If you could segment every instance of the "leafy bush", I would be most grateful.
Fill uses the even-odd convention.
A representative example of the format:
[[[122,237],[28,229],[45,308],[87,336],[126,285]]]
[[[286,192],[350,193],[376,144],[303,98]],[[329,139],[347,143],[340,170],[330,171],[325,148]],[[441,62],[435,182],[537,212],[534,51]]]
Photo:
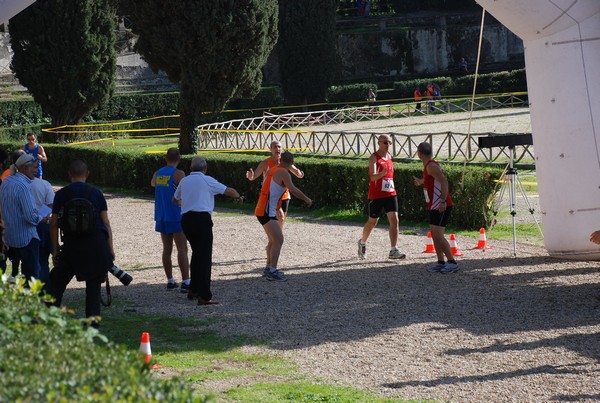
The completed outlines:
[[[333,86],[328,89],[327,96],[327,102],[332,103],[356,102],[367,101],[368,89],[372,89],[377,95],[377,87],[375,84],[365,83],[359,83],[355,84],[338,86]]]
[[[52,156],[52,163],[44,165],[44,177],[51,181],[68,181],[67,171],[70,160],[76,158],[84,158],[88,163],[91,172],[89,180],[93,185],[136,189],[154,193],[149,183],[153,173],[164,164],[163,156],[155,154],[142,154],[137,151],[124,151],[119,149],[101,150],[89,147],[47,144],[46,148]],[[353,160],[340,158],[306,157],[298,156],[295,163],[305,172],[305,179],[295,179],[296,184],[312,199],[315,206],[363,211],[367,201],[368,178],[366,161],[362,159]],[[461,187],[463,170],[450,164],[443,164],[450,183],[453,199],[460,214],[454,214],[454,226],[478,230],[489,218],[489,210],[483,206],[493,191],[492,180],[500,177],[501,169],[466,166],[464,188]],[[225,184],[236,189],[248,202],[253,203],[259,198],[260,180],[249,182],[244,173],[250,168],[254,168],[267,156],[235,153],[201,153],[208,161],[208,174]],[[407,220],[424,220],[427,214],[421,191],[413,186],[413,176],[422,176],[422,165],[418,163],[403,163],[395,162],[395,182],[399,200],[399,214]],[[183,156],[179,168],[188,173],[191,156]],[[13,150],[14,143],[0,143],[0,149]],[[300,200],[293,198],[292,203],[299,206],[303,204]]]
[[[181,379],[158,380],[150,374],[149,368],[136,353],[109,342],[94,328],[82,326],[86,321],[73,319],[67,310],[54,307],[47,308],[38,295],[42,285],[38,280],[34,281],[30,289],[24,287],[24,280],[20,280],[14,285],[8,284],[8,274],[3,274],[0,278],[0,352],[0,401],[88,401],[92,402],[137,401],[159,402],[163,401],[200,402],[208,400],[197,396]]]
[[[397,98],[412,98],[415,87],[420,87],[424,96],[427,83],[432,82],[437,84],[440,88],[442,95],[470,95],[473,90],[473,83],[476,76],[472,74],[453,78],[449,77],[441,77],[422,79],[416,79],[397,82],[394,83],[394,90]],[[522,92],[527,91],[525,69],[521,69],[508,72],[501,72],[485,74],[479,74],[477,84],[477,93],[482,94],[511,92]]]
[[[435,78],[417,79],[395,82],[394,85],[395,95],[399,98],[403,99],[407,98],[412,100],[414,97],[414,92],[415,88],[419,87],[424,98],[426,89],[428,83],[436,83],[440,88],[442,96],[447,94],[447,88],[452,84],[452,78],[448,77],[437,77]]]

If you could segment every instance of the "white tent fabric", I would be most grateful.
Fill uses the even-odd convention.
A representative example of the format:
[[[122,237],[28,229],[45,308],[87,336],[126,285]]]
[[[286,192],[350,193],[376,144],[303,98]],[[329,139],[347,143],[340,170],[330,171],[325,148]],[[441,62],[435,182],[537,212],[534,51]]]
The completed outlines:
[[[588,240],[592,231],[600,230],[600,0],[476,0],[486,10],[524,41],[531,120],[545,242],[549,254],[556,257],[592,260],[600,260],[600,247]]]
[[[8,22],[8,20],[35,2],[35,0],[0,0],[0,23]]]

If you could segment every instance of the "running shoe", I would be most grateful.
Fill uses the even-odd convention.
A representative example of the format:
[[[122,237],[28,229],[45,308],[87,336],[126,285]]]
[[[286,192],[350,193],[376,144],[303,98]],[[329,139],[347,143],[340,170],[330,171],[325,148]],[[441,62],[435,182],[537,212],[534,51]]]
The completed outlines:
[[[276,269],[273,271],[269,270],[268,274],[266,275],[266,279],[269,281],[285,282],[287,279],[285,275],[280,271]]]
[[[451,273],[456,272],[459,268],[458,269],[458,264],[456,263],[447,262],[444,267],[444,268],[441,269],[440,272],[445,274],[447,273]]]
[[[358,242],[358,257],[361,259],[365,259],[366,255],[366,244],[363,244],[361,239],[359,239]]]
[[[168,282],[166,288],[169,290],[171,290],[179,288],[179,284],[176,282],[172,283]]]
[[[392,259],[403,259],[407,256],[406,255],[396,248],[394,248],[390,250],[389,254],[389,258]]]
[[[433,273],[437,272],[441,272],[445,267],[446,266],[445,263],[440,263],[438,262],[433,266],[427,269],[427,271]]]
[[[180,292],[183,293],[188,293],[188,292],[190,289],[190,285],[188,284],[182,283],[180,288]]]

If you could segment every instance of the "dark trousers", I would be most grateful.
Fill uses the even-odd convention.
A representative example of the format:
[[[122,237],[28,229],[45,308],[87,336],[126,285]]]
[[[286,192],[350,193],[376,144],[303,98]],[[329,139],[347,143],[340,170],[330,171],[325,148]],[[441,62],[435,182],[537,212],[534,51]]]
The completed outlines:
[[[16,255],[21,261],[21,270],[24,277],[28,280],[32,278],[39,278],[40,273],[39,256],[39,248],[40,242],[37,238],[32,238],[27,246],[19,248],[15,248],[11,247]]]
[[[37,227],[37,233],[40,238],[39,255],[39,267],[40,265],[39,279],[45,283],[48,283],[49,279],[49,274],[50,270],[49,265],[49,257],[51,253],[51,244],[49,227],[49,223],[40,223]]]
[[[60,306],[62,302],[62,298],[67,286],[76,273],[75,268],[59,262],[50,272],[50,286],[47,291],[55,298],[54,306]],[[85,311],[86,317],[95,316],[100,316],[101,310],[101,282],[97,280],[86,280],[86,286]]]
[[[187,212],[182,215],[182,225],[183,231],[192,249],[192,254],[190,264],[190,290],[194,293],[198,294],[201,298],[207,301],[212,300],[212,294],[210,288],[211,280],[212,258],[213,235],[212,230],[213,224],[211,216],[208,212]]]

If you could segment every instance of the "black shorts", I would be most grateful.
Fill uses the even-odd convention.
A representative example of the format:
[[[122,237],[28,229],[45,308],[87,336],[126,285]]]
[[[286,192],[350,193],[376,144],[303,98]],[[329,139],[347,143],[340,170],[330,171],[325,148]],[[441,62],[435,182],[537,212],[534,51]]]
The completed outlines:
[[[398,212],[398,204],[396,196],[392,196],[388,197],[369,200],[367,209],[369,217],[374,218],[379,218],[382,209],[384,209],[385,213],[394,212]]]
[[[257,218],[261,225],[265,225],[267,223],[272,220],[277,220],[277,217],[261,216],[257,216]]]
[[[447,206],[445,211],[441,214],[438,209],[432,210],[430,210],[429,215],[429,224],[432,225],[443,227],[445,227],[449,219],[452,208],[452,206]]]
[[[281,208],[284,213],[287,213],[289,207],[290,201],[290,199],[286,199],[281,201]]]

